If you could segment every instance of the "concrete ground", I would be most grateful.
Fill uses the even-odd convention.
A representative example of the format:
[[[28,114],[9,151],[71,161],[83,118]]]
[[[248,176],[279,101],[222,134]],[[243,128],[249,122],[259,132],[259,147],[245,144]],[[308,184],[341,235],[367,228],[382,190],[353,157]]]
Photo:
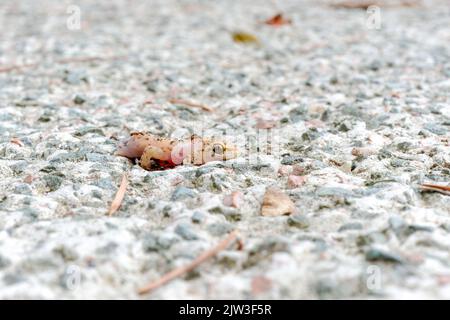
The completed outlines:
[[[0,5],[0,253],[0,299],[295,299],[450,298],[450,195],[420,190],[420,183],[450,184],[450,8],[447,1],[384,1],[369,9],[352,7],[353,1],[277,1],[223,0],[97,1],[3,0]],[[227,135],[242,151],[237,159],[198,166],[181,166],[165,171],[146,171],[126,159],[114,155],[118,141],[134,130],[181,138],[193,132],[209,135]],[[237,230],[243,247],[232,244],[192,271],[147,294],[139,295],[137,290],[171,270],[188,263],[227,237],[232,230]],[[285,196],[276,196],[274,211],[286,195],[295,205],[292,215],[262,216],[261,207],[268,187],[277,187]],[[125,172],[129,183],[120,209],[111,216],[106,215]],[[263,23],[280,11],[292,22],[277,27]],[[272,141],[271,150],[267,150],[267,135]],[[189,105],[186,100],[209,108]]]

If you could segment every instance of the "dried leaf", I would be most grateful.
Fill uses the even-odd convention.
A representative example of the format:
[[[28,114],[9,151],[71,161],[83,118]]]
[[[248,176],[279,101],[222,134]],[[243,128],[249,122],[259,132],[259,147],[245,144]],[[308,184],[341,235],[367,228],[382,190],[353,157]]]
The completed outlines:
[[[128,181],[127,174],[124,174],[119,188],[111,205],[108,214],[110,216],[116,212],[119,208],[122,202],[125,195],[126,189],[128,185]]]
[[[273,187],[268,187],[264,196],[261,211],[262,216],[276,216],[287,215],[291,214],[295,212],[295,205],[287,195],[277,188]]]
[[[233,32],[232,35],[233,40],[238,43],[259,43],[259,41],[257,37],[249,33],[241,32]]]
[[[278,27],[279,26],[291,24],[293,22],[289,19],[285,19],[281,13],[277,14],[271,18],[265,21],[265,24]]]

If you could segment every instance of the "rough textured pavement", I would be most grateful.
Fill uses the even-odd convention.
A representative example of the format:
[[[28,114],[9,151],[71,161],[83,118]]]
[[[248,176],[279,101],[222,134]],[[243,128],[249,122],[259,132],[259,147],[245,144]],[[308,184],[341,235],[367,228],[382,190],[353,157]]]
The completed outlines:
[[[434,192],[421,192],[418,185],[424,182],[448,185],[450,178],[450,7],[447,1],[424,1],[409,5],[396,0],[380,3],[380,28],[371,28],[366,19],[375,18],[364,10],[332,6],[326,1],[122,1],[4,1],[0,3],[0,264],[0,298],[143,298],[147,299],[234,298],[450,298],[450,196]],[[251,156],[199,166],[181,166],[171,170],[149,172],[114,154],[117,142],[136,129],[175,137],[203,129],[205,135],[226,135]],[[136,290],[178,266],[184,265],[217,243],[236,228],[244,245],[241,251],[234,244],[188,274],[142,297]],[[266,187],[277,186],[294,201],[298,212],[292,216],[264,217],[259,213]],[[126,171],[130,182],[121,208],[111,217],[105,215]],[[259,43],[235,43],[230,35],[237,30],[257,36]],[[275,27],[261,23],[281,11],[293,24]],[[273,146],[271,154],[257,149],[270,127]],[[212,112],[172,102],[171,98],[192,101],[214,108]],[[80,30],[76,29],[76,8],[81,10]],[[241,199],[230,207],[229,194]]]

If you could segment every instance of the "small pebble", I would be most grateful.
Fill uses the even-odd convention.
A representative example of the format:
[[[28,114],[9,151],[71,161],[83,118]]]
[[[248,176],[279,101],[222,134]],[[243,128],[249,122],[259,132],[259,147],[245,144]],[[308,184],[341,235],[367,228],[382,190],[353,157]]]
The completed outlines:
[[[183,200],[189,198],[193,198],[197,196],[197,192],[192,189],[184,187],[177,187],[173,193],[172,192],[171,200],[174,201]]]
[[[296,215],[289,216],[289,217],[287,221],[288,225],[294,227],[302,229],[305,229],[309,227],[310,223],[309,224],[309,219],[302,214],[294,214]]]
[[[296,188],[301,186],[305,184],[306,180],[306,176],[303,176],[289,175],[288,179],[287,184],[289,188]]]
[[[193,229],[192,226],[186,223],[179,223],[175,229],[175,233],[181,236],[183,239],[188,240],[196,240],[199,238],[198,236]]]
[[[386,250],[373,247],[371,247],[366,253],[366,260],[371,261],[378,261],[396,263],[404,263],[404,259],[398,255],[394,253],[387,251]]]

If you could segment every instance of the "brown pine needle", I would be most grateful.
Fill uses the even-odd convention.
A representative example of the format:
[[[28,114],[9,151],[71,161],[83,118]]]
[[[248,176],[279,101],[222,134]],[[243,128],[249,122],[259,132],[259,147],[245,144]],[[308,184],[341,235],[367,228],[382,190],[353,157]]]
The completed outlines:
[[[185,100],[172,98],[172,99],[169,100],[170,103],[175,104],[181,105],[189,107],[199,108],[205,111],[210,112],[214,111],[212,108],[206,105]]]
[[[227,248],[237,237],[237,230],[231,232],[227,237],[220,242],[214,247],[204,252],[189,264],[175,269],[167,273],[155,281],[151,282],[138,290],[139,295],[145,294],[162,286],[172,280],[182,275],[191,271],[204,262],[208,259],[216,255],[221,251]]]
[[[110,216],[114,214],[119,208],[120,207],[122,202],[125,195],[126,189],[128,185],[128,178],[126,173],[122,176],[122,180],[119,188],[116,194],[114,199],[111,204],[108,214]]]
[[[422,184],[422,186],[427,187],[441,189],[446,191],[450,191],[450,186],[446,186],[431,184]]]
[[[431,184],[421,184],[421,188],[424,190],[431,191],[439,192],[446,195],[450,195],[450,186],[446,186]]]

